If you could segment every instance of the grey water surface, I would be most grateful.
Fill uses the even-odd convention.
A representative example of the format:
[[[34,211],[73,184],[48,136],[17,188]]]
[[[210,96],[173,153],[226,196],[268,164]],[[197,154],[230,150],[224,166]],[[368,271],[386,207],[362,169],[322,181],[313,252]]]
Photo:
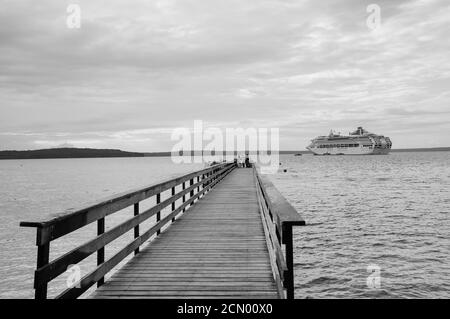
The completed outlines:
[[[297,298],[450,298],[450,213],[450,152],[414,152],[409,153],[395,153],[385,156],[336,156],[332,157],[283,155],[280,159],[282,170],[269,177],[288,200],[306,219],[308,226],[295,229],[295,285]],[[36,261],[35,234],[33,229],[19,227],[19,221],[37,219],[131,189],[151,184],[202,168],[203,164],[174,165],[169,158],[111,158],[107,159],[0,160],[0,298],[33,298],[33,273]],[[53,257],[66,251],[96,231],[93,226],[64,241],[56,240],[51,247]],[[66,278],[62,278],[49,287],[50,296],[64,288]],[[131,237],[113,243],[106,251],[109,256]],[[370,285],[372,279],[371,275],[379,276],[379,286]],[[85,262],[87,268],[95,266],[95,256]],[[122,220],[118,217],[107,224],[107,229]],[[122,218],[130,217],[132,210],[124,211]],[[370,269],[378,269],[377,273],[371,273]]]

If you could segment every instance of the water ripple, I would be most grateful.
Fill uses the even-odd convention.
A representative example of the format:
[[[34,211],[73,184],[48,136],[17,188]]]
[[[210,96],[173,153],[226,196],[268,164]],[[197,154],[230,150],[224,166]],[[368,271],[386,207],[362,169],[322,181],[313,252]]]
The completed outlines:
[[[307,155],[302,157],[284,156],[282,160],[284,167],[290,171],[297,171],[299,176],[287,178],[285,173],[270,176],[274,183],[299,212],[303,213],[308,226],[295,229],[295,281],[296,297],[301,298],[450,298],[450,214],[449,210],[450,178],[450,152],[431,153],[394,153],[388,156],[367,156],[320,157]],[[370,288],[367,284],[367,277],[372,274],[366,268],[371,265],[379,266],[380,272],[380,288]]]

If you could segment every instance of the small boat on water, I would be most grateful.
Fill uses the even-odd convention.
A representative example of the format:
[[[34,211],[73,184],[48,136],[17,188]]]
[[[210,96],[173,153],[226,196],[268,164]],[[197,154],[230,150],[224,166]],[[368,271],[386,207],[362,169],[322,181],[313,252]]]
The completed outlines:
[[[331,131],[328,136],[319,136],[312,140],[310,145],[306,148],[309,150],[315,155],[365,155],[388,154],[392,147],[392,143],[389,137],[368,132],[368,131],[359,126],[356,131],[350,133],[347,136]]]

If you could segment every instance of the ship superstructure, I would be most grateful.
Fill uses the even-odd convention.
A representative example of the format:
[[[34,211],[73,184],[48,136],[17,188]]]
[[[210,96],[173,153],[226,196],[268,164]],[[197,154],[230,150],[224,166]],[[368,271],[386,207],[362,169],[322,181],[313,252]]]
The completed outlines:
[[[329,136],[319,136],[312,140],[310,145],[306,148],[316,155],[359,155],[382,154],[388,154],[392,146],[392,143],[389,137],[368,132],[360,126],[353,132],[349,133],[349,135],[343,135],[330,131]]]

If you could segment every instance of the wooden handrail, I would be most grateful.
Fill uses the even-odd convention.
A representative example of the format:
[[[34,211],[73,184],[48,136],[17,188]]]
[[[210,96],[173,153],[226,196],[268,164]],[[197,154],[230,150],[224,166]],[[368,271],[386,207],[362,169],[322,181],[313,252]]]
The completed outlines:
[[[292,226],[302,226],[306,225],[305,221],[302,217],[287,201],[266,176],[260,175],[255,166],[254,171],[256,182],[258,199],[270,258],[275,280],[277,284],[279,295],[288,299],[294,299],[294,281],[293,258],[293,243]],[[283,253],[282,245],[284,245],[284,256]]]
[[[68,266],[78,263],[97,251],[97,268],[82,278],[76,287],[69,287],[56,298],[75,298],[79,296],[96,283],[100,286],[104,281],[104,276],[126,257],[133,252],[137,254],[141,245],[154,235],[159,235],[161,228],[170,222],[173,222],[178,214],[184,211],[237,166],[233,163],[223,163],[154,185],[118,195],[77,210],[73,210],[46,220],[29,222],[25,221],[19,224],[23,227],[33,227],[37,228],[36,244],[38,248],[37,266],[34,279],[35,299],[47,299],[47,287],[48,283],[66,271]],[[49,262],[50,242],[75,231],[97,220],[97,237],[83,244],[53,260]],[[134,240],[105,262],[104,247],[111,242],[134,228]],[[105,217],[130,206],[134,206],[134,213],[131,218],[105,232]],[[139,212],[139,202],[156,195],[156,205],[143,212]],[[141,236],[139,232],[139,225],[146,220],[156,215],[156,223]],[[171,189],[171,197],[161,202],[160,193]],[[162,219],[160,212],[167,207],[171,207],[171,213]],[[176,201],[182,197],[183,202],[180,206],[176,208]],[[182,185],[182,189],[177,193],[175,188]],[[189,187],[185,187],[186,181],[190,181]],[[187,201],[185,195],[190,195]],[[198,182],[193,183],[196,177]]]
[[[22,221],[19,226],[26,227],[32,227],[41,228],[46,230],[38,240],[37,244],[41,245],[58,238],[99,219],[123,209],[157,194],[165,191],[184,182],[189,180],[194,177],[205,172],[209,173],[215,171],[224,166],[233,164],[218,164],[208,168],[150,186],[130,191],[107,198],[103,200],[81,208],[75,209],[71,209],[61,214],[55,215],[53,218],[36,221]]]

